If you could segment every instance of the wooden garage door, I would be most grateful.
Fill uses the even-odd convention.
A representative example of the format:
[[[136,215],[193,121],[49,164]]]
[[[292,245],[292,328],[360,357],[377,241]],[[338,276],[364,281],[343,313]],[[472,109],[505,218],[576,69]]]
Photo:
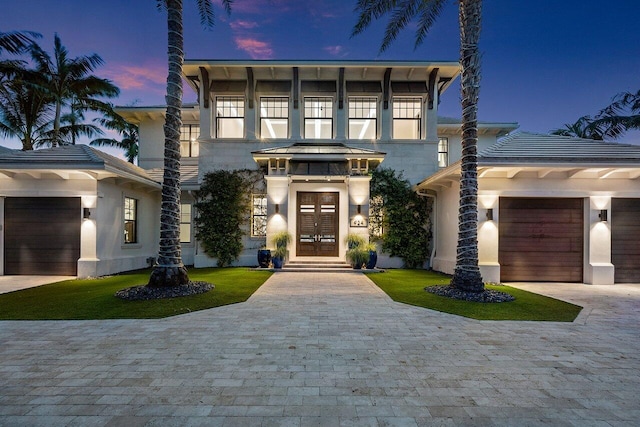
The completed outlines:
[[[527,198],[500,198],[499,233],[499,259],[502,281],[538,281],[581,282],[583,277],[583,199]]]
[[[5,274],[62,275],[77,275],[77,261],[80,256],[81,198],[45,198],[5,198],[5,258],[4,262]]]
[[[612,263],[615,267],[614,279],[616,283],[640,283],[640,199],[622,199],[614,198],[612,201],[611,211],[612,253]]]

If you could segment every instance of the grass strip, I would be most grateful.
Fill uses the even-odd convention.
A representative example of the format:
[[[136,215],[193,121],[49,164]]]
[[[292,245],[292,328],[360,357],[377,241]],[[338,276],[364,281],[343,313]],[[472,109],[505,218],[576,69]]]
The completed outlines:
[[[497,285],[487,285],[486,289],[493,289],[513,295],[516,299],[512,302],[498,303],[481,303],[456,300],[436,295],[423,290],[427,286],[449,284],[450,276],[426,270],[399,270],[388,270],[383,273],[368,274],[369,278],[395,301],[447,313],[480,320],[554,321],[565,322],[573,322],[583,307],[549,297],[507,286]]]

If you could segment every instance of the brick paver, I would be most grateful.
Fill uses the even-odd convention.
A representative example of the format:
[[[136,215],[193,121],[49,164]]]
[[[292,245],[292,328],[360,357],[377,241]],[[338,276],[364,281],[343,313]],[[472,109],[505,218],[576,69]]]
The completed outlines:
[[[268,280],[248,302],[159,320],[0,322],[0,425],[151,426],[382,426],[485,425],[636,426],[640,424],[640,286],[522,285],[587,306],[575,323],[531,322],[482,322],[394,303],[362,274],[278,273]]]

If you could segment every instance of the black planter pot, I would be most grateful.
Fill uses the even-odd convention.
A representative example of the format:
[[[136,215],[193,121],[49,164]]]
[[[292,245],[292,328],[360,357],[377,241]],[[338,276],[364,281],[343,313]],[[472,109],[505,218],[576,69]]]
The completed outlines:
[[[366,268],[369,269],[373,269],[376,267],[377,259],[377,251],[369,251],[369,260],[366,265]]]
[[[271,261],[271,251],[268,249],[262,249],[258,251],[257,257],[258,261],[259,267],[264,268],[268,268]]]
[[[272,259],[274,268],[279,269],[281,269],[283,266],[283,258],[277,257],[273,257]]]

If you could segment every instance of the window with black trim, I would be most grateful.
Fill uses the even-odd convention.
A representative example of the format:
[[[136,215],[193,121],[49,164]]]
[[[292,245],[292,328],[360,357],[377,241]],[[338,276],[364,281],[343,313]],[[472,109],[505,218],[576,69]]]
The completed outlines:
[[[393,97],[393,139],[421,139],[422,98],[416,97]]]
[[[244,138],[244,133],[245,102],[243,96],[220,96],[216,98],[216,138]]]
[[[348,139],[365,139],[372,140],[376,139],[377,133],[377,97],[350,97],[348,101],[349,105],[348,112],[349,116],[348,131]]]
[[[182,157],[198,157],[199,151],[198,139],[200,135],[200,126],[197,124],[184,124],[181,126],[180,139],[180,149]]]
[[[448,166],[449,162],[449,149],[448,138],[444,137],[439,137],[438,148],[438,166],[442,168]]]
[[[191,234],[192,212],[192,204],[184,203],[180,203],[180,243],[191,243],[192,239]]]
[[[261,237],[266,236],[267,216],[267,199],[266,195],[262,194],[253,194],[252,199],[251,231],[251,237]]]
[[[260,100],[260,134],[261,138],[269,139],[284,138],[288,138],[289,108],[289,98],[285,97],[262,97]]]
[[[137,211],[138,203],[137,199],[126,197],[124,199],[124,210],[123,214],[124,220],[124,243],[129,244],[138,242],[137,227]]]
[[[304,135],[305,139],[332,139],[333,135],[333,99],[330,97],[304,97]]]

